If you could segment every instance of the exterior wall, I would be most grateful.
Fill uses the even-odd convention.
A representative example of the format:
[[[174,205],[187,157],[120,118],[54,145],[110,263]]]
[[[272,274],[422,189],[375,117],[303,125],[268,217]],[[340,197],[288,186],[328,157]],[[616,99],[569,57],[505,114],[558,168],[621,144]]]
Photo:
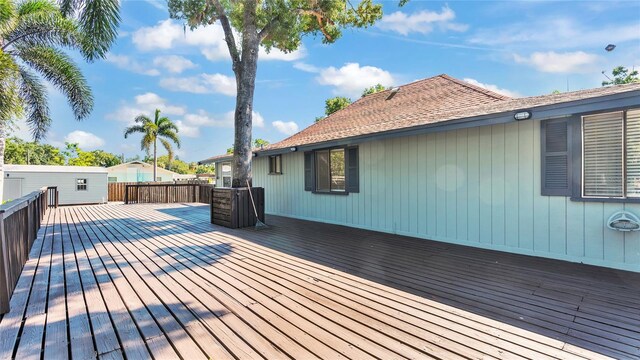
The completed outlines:
[[[29,172],[5,171],[5,177],[18,178],[22,179],[22,196],[46,186],[57,186],[59,194],[59,204],[64,205],[102,203],[107,201],[107,173],[83,173]],[[87,191],[76,191],[76,178],[86,178],[88,183]]]
[[[283,154],[283,175],[268,175],[268,158],[254,158],[253,169],[254,184],[265,187],[265,204],[267,213],[351,226],[459,244],[585,263],[635,271],[640,271],[640,232],[623,233],[607,229],[606,220],[613,213],[624,208],[640,215],[640,204],[575,202],[565,197],[541,197],[540,150],[540,121],[518,122],[376,141],[359,144],[360,176],[360,192],[346,196],[319,194],[304,191],[304,154],[300,152]]]

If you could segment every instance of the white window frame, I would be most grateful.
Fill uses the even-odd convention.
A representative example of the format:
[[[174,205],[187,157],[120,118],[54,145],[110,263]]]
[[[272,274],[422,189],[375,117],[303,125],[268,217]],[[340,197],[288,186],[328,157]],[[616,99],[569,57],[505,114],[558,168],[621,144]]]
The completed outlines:
[[[76,191],[88,191],[88,178],[77,178],[75,179]],[[78,181],[80,180],[84,180],[84,183],[82,184],[81,185]],[[80,189],[79,186],[84,186],[84,189]]]
[[[581,116],[580,126],[581,134],[581,189],[580,189],[582,198],[587,199],[640,199],[640,196],[629,196],[627,190],[628,186],[627,171],[627,115],[628,111],[636,111],[640,109],[627,109],[629,110],[611,111],[601,113],[587,114]],[[609,113],[614,114],[619,112],[622,116],[622,149],[621,164],[620,164],[622,171],[622,197],[612,196],[603,196],[585,195],[585,140],[584,127],[585,117],[601,114],[607,114]]]

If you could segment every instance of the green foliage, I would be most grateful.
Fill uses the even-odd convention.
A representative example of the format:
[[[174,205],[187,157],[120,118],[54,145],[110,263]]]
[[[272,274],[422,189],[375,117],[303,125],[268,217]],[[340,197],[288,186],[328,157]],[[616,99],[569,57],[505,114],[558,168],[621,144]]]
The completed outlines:
[[[93,154],[94,160],[93,166],[109,167],[121,164],[122,160],[121,156],[116,155],[102,150],[95,150],[91,152]]]
[[[35,140],[43,138],[51,122],[48,105],[46,90],[42,80],[46,80],[63,93],[67,98],[77,120],[85,119],[93,108],[93,97],[85,79],[76,64],[63,50],[83,50],[86,44],[86,36],[81,32],[76,20],[64,16],[54,2],[43,0],[29,0],[16,4],[10,0],[0,0],[0,74],[0,121],[6,122],[18,117],[24,116]]]
[[[319,1],[299,0],[232,1],[216,0],[211,1],[197,0],[168,0],[170,17],[185,20],[191,29],[212,24],[222,18],[223,24],[227,20],[238,32],[243,33],[248,29],[255,29],[260,41],[268,51],[272,48],[276,48],[288,53],[299,48],[302,36],[309,35],[322,35],[323,43],[333,43],[340,37],[343,30],[350,27],[369,27],[382,17],[382,5],[373,3],[372,0],[364,0],[356,4],[348,1],[332,0]],[[252,19],[251,23],[245,23],[245,19]],[[245,18],[246,14],[256,15]],[[248,8],[251,4],[256,8]]]
[[[639,74],[637,70],[632,70],[631,72],[626,68],[622,66],[616,66],[612,71],[613,79],[609,81],[603,81],[602,86],[614,85],[627,84],[636,82],[640,82]]]
[[[371,87],[365,89],[362,94],[362,97],[372,94],[387,90],[387,88],[383,86],[384,85],[378,83],[378,84],[375,85]]]
[[[5,163],[12,164],[48,165],[65,165],[65,160],[63,155],[58,148],[48,144],[41,144],[37,142],[27,142],[16,137],[13,137],[6,140],[4,159]]]
[[[176,158],[177,159],[169,159],[169,155],[162,155],[157,158],[157,163],[158,167],[162,168],[181,174],[208,174],[212,173],[216,170],[213,165],[199,165],[194,162],[188,163]],[[144,160],[145,163],[153,164],[153,158],[147,156]]]
[[[258,138],[253,140],[253,148],[261,148],[261,147],[269,145],[270,143],[269,141],[262,139]],[[233,154],[234,147],[232,146],[226,150],[226,154]]]
[[[117,38],[117,29],[121,19],[119,14],[120,0],[59,0],[61,11],[66,18],[76,19],[80,29],[84,35],[81,51],[87,60],[92,61],[96,59],[105,57],[109,49]]]
[[[561,94],[561,92],[560,91],[556,89],[557,90],[554,90],[550,93],[553,94]]]
[[[325,115],[328,116],[340,110],[345,108],[352,103],[351,99],[342,96],[338,96],[325,100]]]

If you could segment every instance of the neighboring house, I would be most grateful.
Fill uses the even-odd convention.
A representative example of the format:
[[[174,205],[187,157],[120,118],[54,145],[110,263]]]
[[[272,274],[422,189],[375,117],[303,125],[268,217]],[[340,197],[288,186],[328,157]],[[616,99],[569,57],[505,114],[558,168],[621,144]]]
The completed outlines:
[[[56,186],[59,193],[59,204],[63,205],[103,203],[107,201],[107,170],[102,167],[64,166],[36,165],[10,165],[4,165],[4,197],[3,201],[16,199],[43,187]]]
[[[154,181],[153,176],[153,165],[140,161],[133,161],[106,168],[108,171],[108,182],[150,182]],[[195,175],[189,174],[180,174],[158,167],[156,181],[161,182],[170,182],[176,180],[195,179]]]
[[[445,242],[636,271],[640,271],[640,232],[622,232],[608,228],[609,217],[623,209],[640,216],[640,83],[541,96],[512,99],[446,76],[440,75],[367,96],[283,141],[255,151],[252,168],[254,185],[265,187],[266,213],[407,235]],[[219,156],[201,162],[223,164],[230,156]]]

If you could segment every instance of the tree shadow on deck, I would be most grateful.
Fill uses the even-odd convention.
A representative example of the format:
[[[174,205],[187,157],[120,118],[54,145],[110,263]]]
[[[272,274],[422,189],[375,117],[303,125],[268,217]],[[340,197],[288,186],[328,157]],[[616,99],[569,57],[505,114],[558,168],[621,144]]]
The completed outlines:
[[[199,224],[200,229],[214,229],[298,258],[348,273],[364,279],[443,304],[493,320],[599,353],[617,358],[640,358],[640,274],[469,247],[321,223],[268,216],[269,229],[264,231],[220,229],[209,224]],[[324,270],[318,269],[317,281],[323,281]]]

